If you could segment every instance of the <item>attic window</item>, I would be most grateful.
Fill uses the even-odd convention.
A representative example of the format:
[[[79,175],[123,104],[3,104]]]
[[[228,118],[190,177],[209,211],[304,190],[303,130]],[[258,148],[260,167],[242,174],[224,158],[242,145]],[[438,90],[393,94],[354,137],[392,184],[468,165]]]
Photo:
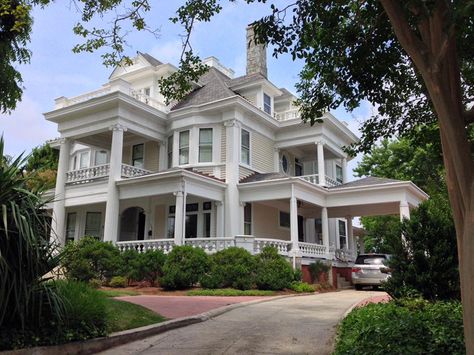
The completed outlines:
[[[264,93],[263,96],[264,100],[264,112],[268,113],[270,116],[272,111],[271,102],[271,97],[268,95]]]

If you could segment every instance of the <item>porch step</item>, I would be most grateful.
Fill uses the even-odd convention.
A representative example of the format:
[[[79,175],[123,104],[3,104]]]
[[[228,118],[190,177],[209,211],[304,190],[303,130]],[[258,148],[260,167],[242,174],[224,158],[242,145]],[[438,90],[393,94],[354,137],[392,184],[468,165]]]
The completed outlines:
[[[338,274],[337,275],[337,288],[340,289],[351,289],[352,287],[350,282],[348,281],[343,277]]]

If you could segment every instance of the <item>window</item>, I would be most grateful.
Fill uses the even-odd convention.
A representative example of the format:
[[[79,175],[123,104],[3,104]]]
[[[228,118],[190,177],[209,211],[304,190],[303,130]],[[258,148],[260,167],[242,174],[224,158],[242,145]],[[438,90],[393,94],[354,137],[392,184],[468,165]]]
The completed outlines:
[[[250,165],[250,133],[242,128],[241,133],[241,162],[245,164]]]
[[[295,176],[302,176],[303,174],[303,167],[299,160],[296,157],[295,160]]]
[[[197,238],[197,223],[199,204],[197,203],[192,203],[190,204],[186,204],[185,229],[185,238]],[[176,206],[172,205],[174,206],[169,206],[168,225],[168,238],[174,238],[175,218]]]
[[[203,214],[203,231],[202,236],[206,238],[209,238],[210,236],[211,224],[211,213],[209,212],[207,212]]]
[[[340,249],[346,249],[347,247],[347,243],[346,226],[346,222],[342,220],[340,220],[338,221],[339,239],[340,244],[339,242]]]
[[[79,169],[85,168],[89,167],[89,152],[82,152],[84,153],[80,153],[79,165]]]
[[[167,152],[168,164],[168,168],[171,168],[173,164],[173,135],[172,135],[168,137],[167,146]]]
[[[343,170],[341,166],[337,165],[336,166],[336,181],[342,184],[343,182]]]
[[[203,128],[199,130],[199,162],[211,162],[212,160],[212,148],[213,132],[212,128]]]
[[[290,214],[282,211],[280,211],[279,214],[279,223],[280,227],[286,228],[290,228]]]
[[[168,216],[167,227],[168,234],[168,238],[174,238],[175,222],[175,216],[170,216],[172,215]]]
[[[107,164],[107,151],[102,150],[100,151],[96,151],[95,154],[95,164],[96,166],[101,165]]]
[[[282,171],[287,174],[289,170],[289,165],[287,156],[284,154],[283,153],[281,161]]]
[[[86,216],[85,233],[86,236],[92,236],[99,239],[100,238],[101,226],[101,212],[87,212]]]
[[[144,164],[144,144],[136,144],[138,145],[133,145],[132,150],[132,166],[138,167],[139,168],[143,168]]]
[[[271,98],[270,96],[264,93],[263,95],[264,101],[264,112],[265,112],[271,115],[272,111]]]
[[[185,238],[196,238],[197,236],[197,219],[198,215],[196,214],[188,214],[186,215],[185,224]]]
[[[77,215],[74,211],[73,213],[69,213],[67,214],[66,233],[66,243],[71,242],[69,241],[74,241],[75,237],[76,223],[76,217]]]
[[[244,207],[244,235],[251,235],[252,233],[252,207],[251,203],[246,203]]]
[[[189,131],[183,131],[179,133],[179,165],[188,164],[189,162]]]
[[[322,220],[320,219],[315,219],[315,231],[316,243],[321,245],[323,244],[322,231]]]

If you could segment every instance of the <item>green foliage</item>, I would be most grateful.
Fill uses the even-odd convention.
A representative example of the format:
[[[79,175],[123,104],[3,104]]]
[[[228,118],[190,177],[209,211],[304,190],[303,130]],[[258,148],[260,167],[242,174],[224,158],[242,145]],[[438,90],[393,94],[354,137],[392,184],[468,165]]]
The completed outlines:
[[[210,268],[210,262],[209,257],[202,249],[189,246],[176,246],[168,255],[163,267],[163,277],[160,278],[160,285],[166,289],[185,289],[194,286],[198,281]]]
[[[323,274],[327,274],[330,269],[330,266],[325,263],[321,261],[317,261],[313,263],[308,266],[311,277],[311,281],[314,283],[320,282],[319,281],[322,273]]]
[[[293,281],[301,281],[303,277],[303,273],[301,269],[299,268],[295,268],[295,270],[293,270]]]
[[[445,199],[434,196],[431,199],[421,204],[416,210],[412,211],[410,220],[405,220],[401,228],[405,241],[400,238],[400,228],[389,240],[392,257],[389,264],[392,269],[392,276],[383,287],[394,297],[401,297],[411,290],[415,290],[426,299],[433,300],[460,299],[460,290],[455,229],[451,216],[449,204]]]
[[[214,272],[218,273],[222,279],[222,282],[219,287],[227,287],[244,290],[252,288],[255,282],[256,259],[246,250],[238,247],[231,247],[220,251],[213,255],[212,258],[215,264]]]
[[[47,142],[43,145],[38,147],[34,147],[28,158],[24,167],[24,169],[30,172],[34,171],[45,170],[57,170],[58,166],[59,154],[59,150],[51,148],[51,147]]]
[[[202,287],[206,289],[216,289],[222,287],[224,280],[223,274],[220,271],[212,256],[211,257],[211,265],[209,271],[202,275],[199,281],[201,287]]]
[[[135,250],[126,250],[121,255],[122,262],[121,267],[122,274],[125,274],[130,279],[137,281],[148,281],[153,287],[156,280],[163,275],[163,267],[166,260],[166,255],[160,250],[148,250],[143,253],[139,253]]]
[[[113,277],[112,277],[109,283],[110,288],[111,287],[120,288],[126,287],[128,284],[128,282],[126,278],[122,276],[115,276]]]
[[[460,302],[439,302],[431,303],[424,301],[417,300],[397,303],[392,301],[388,303],[370,304],[364,307],[355,309],[341,322],[338,331],[335,355],[351,354],[465,354],[463,334],[462,309]]]
[[[293,281],[290,286],[290,289],[296,292],[297,293],[312,293],[316,291],[315,287],[305,282],[297,281]]]
[[[99,279],[103,281],[109,280],[113,276],[117,275],[120,270],[120,252],[112,243],[100,241],[93,237],[85,236],[77,242],[71,242],[66,245],[64,249],[64,256],[62,264],[65,269],[65,274],[68,279],[87,282],[92,279]]]
[[[110,298],[111,297],[131,296],[135,296],[141,294],[135,291],[123,290],[115,289],[111,290],[107,289],[99,289],[98,291],[105,295],[105,296]]]
[[[1,136],[0,141],[0,311],[0,327],[2,331],[2,339],[8,335],[3,333],[3,329],[19,331],[26,330],[27,326],[35,328],[41,327],[45,319],[56,320],[64,316],[64,306],[60,295],[47,282],[49,277],[43,277],[53,271],[59,264],[60,255],[56,254],[55,247],[50,240],[50,220],[44,206],[45,201],[41,195],[41,190],[29,190],[28,185],[29,178],[24,176],[21,169],[26,160],[21,156],[15,159],[7,159],[4,154],[4,142]]]
[[[258,289],[265,290],[281,290],[289,287],[294,277],[294,273],[291,266],[287,260],[279,254],[276,248],[268,246],[262,250],[260,254],[256,256],[257,261],[257,265],[255,281]]]
[[[101,287],[102,285],[102,281],[98,279],[90,279],[88,283],[90,287],[97,289]]]
[[[239,290],[226,288],[224,289],[209,289],[195,290],[191,290],[186,293],[189,296],[271,296],[275,295],[275,292],[270,290]]]

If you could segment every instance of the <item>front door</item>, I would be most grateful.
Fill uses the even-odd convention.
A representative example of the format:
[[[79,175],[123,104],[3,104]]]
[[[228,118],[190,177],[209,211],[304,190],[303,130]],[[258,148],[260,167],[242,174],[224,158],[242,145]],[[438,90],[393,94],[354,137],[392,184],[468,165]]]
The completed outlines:
[[[137,240],[144,240],[145,228],[145,218],[146,220],[145,213],[142,211],[140,211],[138,215],[137,237]]]

